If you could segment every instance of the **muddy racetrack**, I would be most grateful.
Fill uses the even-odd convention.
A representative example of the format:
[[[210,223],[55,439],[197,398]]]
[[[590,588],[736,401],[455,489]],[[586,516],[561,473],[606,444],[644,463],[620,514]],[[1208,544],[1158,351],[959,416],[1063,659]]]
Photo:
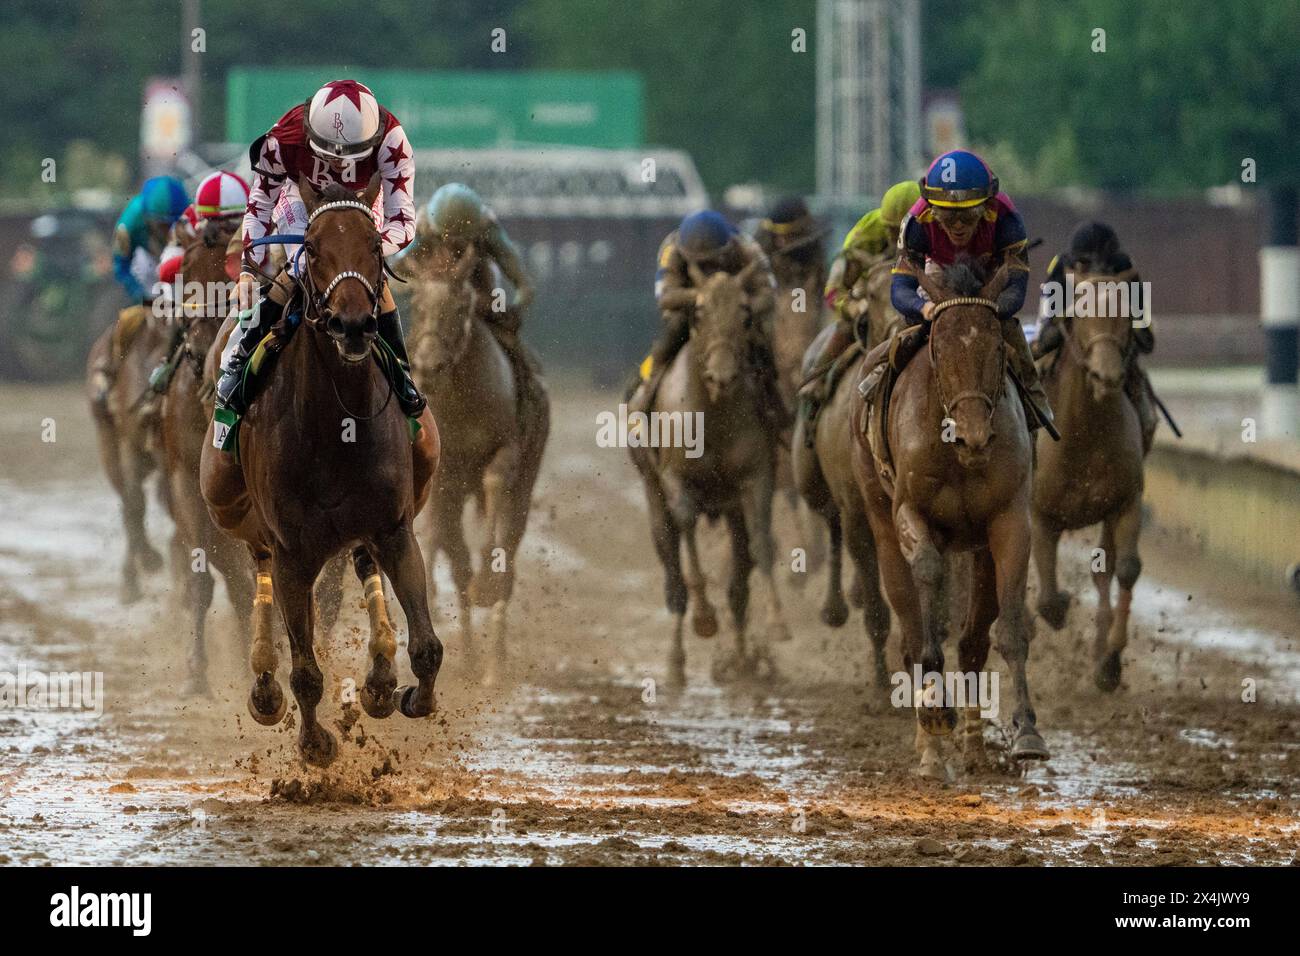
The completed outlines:
[[[798,590],[781,574],[793,642],[774,648],[781,679],[771,685],[713,685],[710,656],[727,638],[688,639],[688,687],[677,692],[664,685],[670,631],[639,484],[624,451],[595,447],[596,414],[618,398],[561,380],[553,382],[553,431],[520,564],[507,666],[494,686],[484,686],[485,646],[473,662],[453,622],[446,569],[438,568],[444,612],[436,625],[447,647],[437,717],[375,721],[340,706],[342,679],[364,676],[365,617],[355,579],[348,580],[344,616],[330,638],[317,637],[328,688],[321,720],[340,732],[340,759],[326,772],[305,768],[296,756],[294,712],[276,729],[256,726],[244,711],[249,679],[221,586],[208,633],[214,699],[180,699],[187,625],[169,570],[145,580],[146,598],[128,609],[117,604],[121,535],[117,503],[99,469],[89,418],[77,387],[7,388],[0,420],[0,670],[103,671],[104,713],[0,709],[0,863],[219,864],[535,863],[540,864],[1101,864],[1293,863],[1297,856],[1300,652],[1295,609],[1279,596],[1255,593],[1148,532],[1122,689],[1110,696],[1093,689],[1088,651],[1092,598],[1079,537],[1063,555],[1064,581],[1079,598],[1061,634],[1038,622],[1028,670],[1051,763],[942,785],[914,777],[913,715],[866,686],[868,647],[858,611],[840,631],[819,623],[820,575]],[[150,540],[164,553],[171,525],[151,499]],[[710,540],[712,594],[721,604],[722,548]],[[778,503],[778,542],[788,555],[793,527]],[[45,418],[57,422],[54,443],[40,440]],[[1246,678],[1255,681],[1257,702],[1241,701]],[[403,646],[399,683],[410,678]],[[890,669],[901,666],[894,635]]]

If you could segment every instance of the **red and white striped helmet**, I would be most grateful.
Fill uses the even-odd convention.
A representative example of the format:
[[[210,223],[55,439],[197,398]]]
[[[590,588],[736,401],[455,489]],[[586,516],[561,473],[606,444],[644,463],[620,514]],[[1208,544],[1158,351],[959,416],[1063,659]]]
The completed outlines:
[[[238,175],[225,171],[218,171],[208,175],[200,184],[197,191],[193,208],[200,219],[211,219],[244,214],[250,194],[248,184]]]
[[[329,159],[351,161],[363,159],[371,153],[378,144],[381,136],[379,106],[372,92],[365,85],[353,80],[338,80],[326,84],[313,96],[308,106],[306,125],[310,147],[316,154]]]

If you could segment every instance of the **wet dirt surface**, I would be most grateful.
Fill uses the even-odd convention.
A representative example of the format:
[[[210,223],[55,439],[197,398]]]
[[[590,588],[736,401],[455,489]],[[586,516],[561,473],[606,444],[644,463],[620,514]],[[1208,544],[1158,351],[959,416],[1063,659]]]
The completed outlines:
[[[1046,764],[966,778],[950,744],[955,783],[944,785],[916,777],[912,710],[892,708],[886,692],[868,688],[868,645],[858,612],[838,631],[819,623],[821,576],[812,574],[801,591],[780,575],[793,641],[773,648],[780,677],[772,683],[714,684],[709,663],[729,638],[688,638],[688,684],[677,690],[666,683],[670,627],[639,485],[624,450],[596,447],[596,413],[617,404],[615,395],[554,382],[553,432],[521,558],[506,665],[487,687],[488,642],[471,659],[448,604],[436,626],[447,647],[435,718],[377,720],[343,711],[343,679],[364,677],[365,617],[356,580],[348,580],[343,619],[320,645],[328,689],[321,721],[340,733],[340,757],[326,772],[305,767],[297,756],[295,713],[270,730],[254,724],[244,710],[248,684],[231,609],[220,586],[209,625],[212,699],[181,699],[188,623],[169,569],[145,579],[146,598],[129,608],[118,604],[122,539],[117,503],[98,465],[90,422],[78,389],[6,387],[0,431],[0,670],[103,672],[103,715],[34,708],[0,707],[0,864],[214,864],[1122,864],[1292,864],[1299,849],[1300,609],[1283,595],[1257,593],[1148,533],[1123,686],[1111,696],[1093,689],[1090,658],[1092,590],[1083,568],[1092,538],[1077,536],[1063,562],[1065,582],[1078,596],[1063,633],[1038,622],[1029,668],[1040,728],[1054,757]],[[150,539],[164,553],[171,524],[151,500]],[[725,569],[714,559],[710,576],[714,602],[722,605]],[[995,756],[1005,732],[993,721],[984,733]],[[779,504],[782,547],[794,546],[792,527]],[[1002,681],[1002,720],[1010,714],[1010,680]],[[56,420],[56,441],[41,441],[46,418]],[[900,667],[896,635],[890,642],[890,668]],[[1243,681],[1253,682],[1256,702],[1243,702]],[[399,681],[411,679],[402,644]]]

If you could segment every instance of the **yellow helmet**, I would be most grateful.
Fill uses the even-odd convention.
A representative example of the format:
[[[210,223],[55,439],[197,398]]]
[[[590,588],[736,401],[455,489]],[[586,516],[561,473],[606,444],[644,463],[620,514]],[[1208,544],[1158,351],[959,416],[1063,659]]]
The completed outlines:
[[[916,181],[911,180],[898,183],[888,189],[882,198],[881,207],[881,220],[889,227],[895,229],[899,228],[905,215],[920,197],[920,187]]]

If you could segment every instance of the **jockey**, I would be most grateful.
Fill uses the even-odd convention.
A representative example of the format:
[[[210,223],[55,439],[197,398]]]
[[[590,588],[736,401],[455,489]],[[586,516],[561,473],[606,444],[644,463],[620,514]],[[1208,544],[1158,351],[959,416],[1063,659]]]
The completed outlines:
[[[778,200],[756,230],[755,239],[768,258],[779,286],[783,288],[799,287],[809,283],[819,290],[825,283],[826,253],[824,238],[826,232],[812,216],[804,200],[796,195]]]
[[[227,272],[232,280],[238,275],[240,254],[242,245],[239,227],[247,205],[249,192],[248,184],[236,174],[219,170],[208,175],[201,181],[193,201],[173,226],[167,247],[162,254],[158,272],[163,297],[171,298],[174,283],[178,276],[183,284],[185,278],[180,272],[186,249],[201,238],[208,223],[213,223],[222,229],[234,229],[227,246]],[[149,382],[155,392],[164,392],[176,367],[176,360],[184,333],[182,323],[173,323],[172,338],[164,360],[150,375]],[[174,309],[180,303],[172,303]]]
[[[1033,350],[1035,357],[1043,357],[1055,351],[1064,342],[1064,333],[1057,320],[1054,303],[1064,301],[1067,316],[1072,313],[1073,303],[1058,293],[1067,286],[1067,273],[1092,273],[1114,276],[1133,271],[1129,281],[1136,292],[1131,301],[1134,319],[1146,319],[1133,325],[1133,342],[1135,347],[1127,356],[1126,393],[1136,408],[1144,437],[1148,448],[1157,423],[1150,384],[1145,372],[1138,364],[1138,353],[1149,354],[1154,350],[1154,337],[1148,314],[1149,304],[1141,299],[1141,281],[1130,258],[1121,248],[1117,235],[1111,227],[1101,222],[1092,221],[1079,224],[1073,231],[1068,248],[1053,259],[1048,268],[1047,280],[1041,290],[1039,317]]]
[[[536,297],[533,284],[525,268],[518,248],[509,237],[494,213],[474,190],[462,183],[448,183],[437,189],[417,219],[415,240],[396,257],[395,262],[404,263],[400,271],[415,272],[417,262],[439,247],[446,249],[459,258],[472,244],[479,258],[472,279],[484,307],[480,313],[509,354],[516,349],[518,332],[523,315]],[[498,309],[493,304],[497,286],[493,264],[514,288],[514,303]]]
[[[381,106],[368,88],[353,80],[335,80],[320,88],[308,101],[291,109],[249,149],[254,179],[243,221],[244,269],[237,280],[241,321],[231,335],[222,357],[222,375],[217,387],[217,406],[242,414],[242,370],[261,339],[279,322],[293,289],[297,266],[291,250],[285,267],[255,303],[258,279],[251,267],[265,269],[270,258],[268,247],[251,245],[273,231],[301,235],[309,222],[297,182],[303,176],[318,190],[335,183],[361,195],[377,172],[382,178],[380,236],[383,256],[394,256],[413,239],[416,217],[412,198],[414,166],[410,144],[397,118]],[[386,282],[379,293],[378,333],[401,361],[392,370],[400,380],[392,384],[404,413],[415,419],[425,406],[425,400],[410,378],[398,309]]]
[[[836,317],[835,331],[827,338],[813,363],[810,378],[801,390],[801,394],[812,399],[808,407],[808,424],[814,420],[818,407],[825,399],[830,376],[825,375],[858,335],[866,343],[865,329],[858,331],[857,324],[866,319],[867,300],[859,294],[858,283],[873,265],[889,260],[897,247],[901,224],[908,211],[920,197],[919,185],[911,180],[893,185],[884,195],[880,207],[865,214],[847,234],[840,252],[832,264],[829,278],[825,286],[825,301]]]
[[[121,359],[136,332],[147,316],[146,306],[153,302],[159,260],[172,226],[182,215],[188,201],[186,190],[179,180],[169,176],[159,176],[144,181],[139,194],[126,205],[114,228],[113,243],[113,268],[115,277],[136,304],[121,311],[115,324],[112,343],[103,358],[92,371],[95,404],[105,403]]]
[[[927,326],[935,307],[919,290],[918,273],[924,270],[940,270],[954,264],[960,256],[984,263],[991,272],[1006,264],[1012,275],[997,301],[997,313],[1008,352],[1008,363],[1026,392],[1026,418],[1031,430],[1052,419],[1050,407],[1016,314],[1023,304],[1028,281],[1027,236],[1024,223],[1009,196],[999,191],[997,178],[979,156],[965,150],[954,150],[939,156],[919,182],[921,195],[902,222],[899,243],[900,255],[892,273],[891,302],[912,328],[899,334],[892,365],[898,372],[923,344],[926,336],[912,331]]]

